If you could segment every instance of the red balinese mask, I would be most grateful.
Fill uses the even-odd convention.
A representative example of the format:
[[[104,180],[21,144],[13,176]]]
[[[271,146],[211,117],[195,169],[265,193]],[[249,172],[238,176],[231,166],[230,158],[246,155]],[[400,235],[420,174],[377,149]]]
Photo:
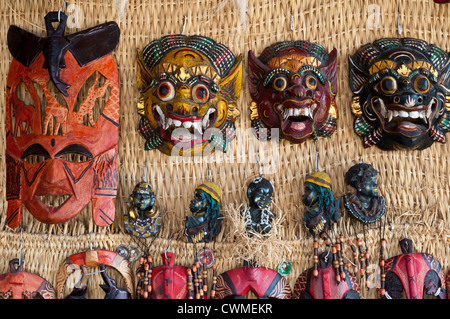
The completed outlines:
[[[19,264],[19,259],[14,259],[10,261],[10,272],[6,274],[0,275],[0,299],[55,299],[55,291],[52,285],[46,280],[35,274],[23,272],[23,264]]]
[[[319,264],[317,277],[313,275],[314,268],[311,268],[303,272],[297,279],[293,290],[299,299],[360,299],[360,289],[355,277],[351,276],[345,270],[345,278],[341,279],[338,284],[336,277],[336,272],[333,266],[333,260],[331,252],[327,258],[328,253],[324,252],[319,257]]]
[[[258,299],[266,299],[270,298],[279,299],[291,299],[291,289],[285,277],[281,275],[276,271],[272,269],[264,267],[253,267],[246,266],[230,270],[223,273],[217,278],[215,297],[217,299],[222,299],[226,298],[239,299],[246,295],[250,289],[255,294]]]
[[[6,137],[7,197],[8,202],[7,217],[8,226],[17,227],[22,219],[22,203],[37,220],[49,224],[62,223],[75,217],[92,200],[94,222],[99,226],[105,226],[112,223],[115,213],[114,201],[117,191],[117,158],[119,107],[119,83],[117,66],[111,54],[118,42],[120,30],[115,22],[109,22],[71,35],[63,36],[67,17],[63,13],[49,12],[46,17],[47,37],[39,37],[12,25],[8,32],[8,47],[13,57],[7,79],[6,100]],[[106,99],[109,91],[109,96],[102,110],[95,104]],[[51,23],[60,21],[58,28],[54,29]],[[28,100],[20,98],[24,91]]]
[[[413,253],[413,244],[411,239],[401,239],[400,244],[402,254],[391,258],[385,261],[385,272],[386,276],[385,287],[385,295],[381,298],[401,298],[403,290],[407,299],[423,299],[424,289],[428,295],[433,295],[437,296],[441,299],[447,299],[446,293],[444,276],[442,268],[439,262],[431,255],[423,253]]]
[[[278,127],[281,131],[279,135],[293,143],[301,143],[310,137],[325,136],[331,135],[336,130],[337,111],[335,96],[337,92],[336,67],[336,48],[328,54],[323,47],[317,44],[305,41],[287,41],[274,44],[264,50],[258,59],[250,50],[248,54],[249,70],[249,90],[253,101],[250,106],[252,126],[258,138],[270,139],[270,129]]]

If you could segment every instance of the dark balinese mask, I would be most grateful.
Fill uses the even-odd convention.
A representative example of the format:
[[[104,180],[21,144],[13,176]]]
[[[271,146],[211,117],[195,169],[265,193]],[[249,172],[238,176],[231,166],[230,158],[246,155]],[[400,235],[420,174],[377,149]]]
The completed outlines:
[[[266,299],[270,298],[277,299],[291,299],[292,293],[287,279],[276,271],[266,267],[255,267],[249,266],[247,262],[243,267],[229,270],[218,276],[217,280],[215,296],[216,299],[242,299],[250,290],[254,293],[258,299]]]
[[[22,219],[22,203],[37,220],[50,224],[61,223],[73,218],[92,200],[94,222],[99,226],[105,226],[112,223],[115,213],[114,201],[117,191],[117,154],[119,111],[119,83],[117,67],[111,54],[119,40],[119,29],[116,23],[110,22],[71,35],[63,36],[67,17],[62,13],[50,12],[46,17],[47,37],[41,38],[12,25],[8,32],[8,46],[13,57],[7,79],[6,98],[6,154],[7,176],[7,222],[10,227],[17,227]],[[109,91],[109,96],[102,110],[99,105],[106,97]],[[60,23],[56,31],[51,24],[59,19]],[[88,89],[84,96],[83,86]]]
[[[305,211],[304,218],[305,226],[313,236],[318,235],[327,230],[331,229],[331,225],[339,221],[341,214],[339,208],[339,200],[334,198],[331,187],[331,179],[329,175],[323,172],[314,172],[305,178],[304,187],[303,204],[308,207]]]
[[[445,143],[445,135],[450,129],[448,96],[449,80],[448,53],[437,47],[422,40],[409,38],[384,38],[363,46],[354,55],[349,57],[350,79],[350,87],[354,94],[352,105],[352,111],[355,116],[354,129],[357,135],[363,138],[364,147],[375,145],[383,150],[410,149],[422,150],[428,147],[435,141]]]
[[[10,269],[9,273],[0,275],[0,299],[55,299],[56,295],[53,287],[50,282],[35,274],[29,273],[23,271],[23,263],[19,264],[19,259],[14,259],[10,261]]]
[[[391,258],[385,261],[385,271],[386,275],[385,288],[385,292],[383,298],[402,298],[403,292],[405,293],[407,299],[423,299],[424,289],[427,295],[433,295],[443,299],[447,299],[445,282],[443,270],[439,262],[431,255],[424,253],[413,253],[413,244],[411,239],[402,239],[399,243],[403,254]]]
[[[235,132],[234,122],[239,115],[236,102],[241,90],[242,70],[242,59],[240,55],[237,59],[228,48],[208,38],[200,36],[169,35],[148,44],[143,50],[138,52],[138,67],[137,81],[140,97],[138,105],[138,112],[141,116],[139,131],[146,140],[145,149],[157,149],[168,155],[181,155],[185,154],[198,155],[218,149],[222,151],[227,151],[226,143],[234,138]]]
[[[246,229],[251,232],[255,232],[263,234],[269,233],[272,228],[271,223],[276,216],[271,210],[272,197],[274,189],[272,183],[268,180],[261,177],[256,177],[249,185],[247,191],[247,196],[250,203],[250,207],[244,211],[246,224]]]
[[[298,297],[300,299],[360,299],[360,290],[359,285],[355,277],[349,275],[347,271],[345,271],[345,278],[337,283],[336,280],[336,273],[333,267],[333,259],[328,252],[324,252],[319,257],[319,264],[317,277],[313,275],[314,268],[311,268],[303,272],[297,279],[295,283],[294,292]]]
[[[270,128],[277,128],[281,130],[280,136],[294,143],[301,143],[310,137],[325,136],[331,135],[336,130],[337,109],[335,101],[335,96],[337,92],[336,65],[336,48],[329,54],[321,45],[304,41],[288,41],[274,44],[264,50],[258,59],[250,50],[248,55],[249,69],[249,89],[253,101],[250,105],[252,126],[256,132],[258,138],[265,136],[270,139]]]
[[[156,196],[152,190],[152,186],[146,182],[140,182],[135,187],[130,197],[130,201],[127,203],[128,207],[128,214],[124,216],[124,222],[126,231],[134,236],[145,238],[156,235],[160,230],[162,222],[162,217],[156,206],[154,206]]]
[[[194,196],[190,203],[190,210],[192,215],[187,216],[185,226],[185,233],[187,241],[195,243],[200,242],[208,242],[220,233],[223,215],[220,212],[220,202],[221,190],[217,184],[210,182],[205,182],[196,188]]]
[[[378,173],[373,166],[365,163],[360,163],[351,167],[345,175],[345,183],[353,187],[357,190],[357,194],[348,193],[343,196],[344,205],[347,209],[351,217],[356,219],[366,224],[375,222],[381,218],[385,213],[385,201],[383,196],[378,196],[378,186],[376,181],[376,177]]]

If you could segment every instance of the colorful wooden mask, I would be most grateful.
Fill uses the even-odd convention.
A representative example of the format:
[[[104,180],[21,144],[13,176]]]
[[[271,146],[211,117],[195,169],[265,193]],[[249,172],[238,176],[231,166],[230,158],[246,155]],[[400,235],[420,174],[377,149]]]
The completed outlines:
[[[272,228],[271,222],[276,216],[271,210],[272,197],[274,189],[272,183],[268,180],[262,177],[257,177],[248,185],[247,194],[250,204],[249,208],[243,211],[246,224],[246,230],[251,233],[254,232],[264,234],[269,233]]]
[[[129,262],[124,258],[115,252],[106,250],[91,250],[89,251],[81,252],[67,257],[60,266],[56,275],[56,288],[57,298],[60,299],[64,298],[63,292],[66,280],[72,273],[81,268],[83,274],[87,268],[100,266],[101,270],[105,270],[105,267],[111,267],[120,273],[124,280],[126,285],[126,290],[118,289],[114,281],[105,274],[101,273],[105,284],[100,286],[106,293],[105,298],[110,299],[131,299],[134,295],[134,277]],[[86,276],[83,276],[82,281],[82,287],[74,289],[68,299],[83,299],[87,289],[87,286],[83,284],[83,277],[86,281]]]
[[[331,179],[329,175],[324,172],[314,172],[306,177],[304,184],[304,189],[305,191],[302,200],[307,207],[304,214],[304,218],[305,226],[313,236],[318,235],[330,229],[331,229],[332,224],[336,223],[340,220],[341,214],[339,207],[339,200],[334,198],[331,187]]]
[[[337,92],[336,63],[336,48],[329,53],[320,45],[305,41],[287,41],[274,44],[264,50],[257,59],[251,50],[248,54],[249,72],[249,89],[253,101],[250,106],[252,126],[258,138],[270,139],[270,128],[277,128],[281,129],[280,136],[294,143],[301,143],[310,137],[329,136],[336,130],[337,108],[335,101],[335,96]]]
[[[215,299],[242,299],[250,290],[254,293],[258,299],[266,299],[270,298],[281,299],[291,299],[292,293],[287,279],[276,271],[272,269],[264,267],[251,267],[246,264],[241,268],[232,269],[223,273],[217,277],[217,281],[215,295]]]
[[[385,290],[383,298],[402,298],[403,291],[408,299],[423,299],[424,290],[429,295],[433,295],[437,296],[441,299],[446,299],[446,288],[443,270],[439,262],[431,255],[424,253],[413,253],[413,245],[412,240],[406,238],[399,241],[402,254],[391,258],[385,261]]]
[[[319,256],[319,262],[318,273],[314,275],[314,268],[311,268],[303,272],[296,280],[294,288],[294,292],[298,297],[300,299],[360,299],[360,288],[355,277],[348,274],[348,272],[344,270],[344,278],[336,279],[336,273],[333,266],[333,258],[331,258],[331,253],[325,252]]]
[[[106,273],[106,268],[107,268],[104,264],[100,264],[100,269],[102,280],[103,278],[104,284],[99,285],[105,293],[104,299],[131,299],[131,293],[125,290],[118,288],[115,280],[109,277]],[[87,271],[88,268],[84,266],[81,266],[82,272],[82,277],[80,281],[79,286],[75,286],[70,294],[63,299],[87,299],[86,294],[88,290],[87,283],[88,276],[90,275]]]
[[[235,137],[235,127],[234,122],[240,113],[237,108],[236,101],[240,94],[242,77],[242,56],[237,57],[225,46],[209,38],[201,36],[169,35],[148,44],[142,51],[138,51],[137,76],[137,84],[140,95],[138,106],[138,113],[142,116],[139,125],[139,132],[146,139],[145,149],[158,149],[166,155],[181,155],[185,154],[196,155],[213,151],[217,148],[222,151],[227,151],[227,143]]]
[[[10,268],[9,273],[0,275],[0,299],[56,299],[55,291],[51,283],[36,274],[28,273],[23,271],[23,264],[19,264],[19,259],[14,259],[9,262]]]
[[[62,223],[73,218],[92,200],[94,222],[99,226],[105,226],[112,223],[115,213],[114,201],[117,191],[117,154],[119,111],[119,83],[117,67],[111,53],[118,43],[120,31],[116,23],[110,22],[66,36],[64,34],[67,16],[60,12],[50,12],[46,16],[47,37],[39,37],[15,26],[10,27],[7,38],[9,49],[13,57],[7,79],[6,98],[6,155],[7,177],[7,222],[10,227],[17,227],[22,219],[22,203],[37,220],[49,224]],[[107,91],[110,95],[101,111],[95,101],[106,99]],[[85,94],[81,88],[88,86],[88,80],[94,81]],[[59,26],[55,30],[51,23],[60,21]],[[20,97],[24,90],[27,100]]]
[[[175,265],[176,254],[169,252],[162,253],[163,265],[152,268],[151,277],[151,282],[152,290],[150,295],[150,299],[185,299],[188,294],[188,277],[187,272],[188,268],[183,266]]]
[[[155,201],[156,195],[153,193],[151,185],[144,181],[137,184],[130,196],[130,200],[127,204],[128,208],[128,214],[124,216],[124,222],[126,231],[130,234],[137,237],[146,238],[156,235],[160,231],[162,222],[162,217],[158,209],[155,205]]]
[[[432,145],[435,141],[445,143],[445,135],[450,129],[448,100],[447,93],[449,89],[449,63],[448,53],[437,47],[422,40],[409,38],[384,38],[362,46],[353,56],[349,56],[350,87],[354,94],[352,105],[352,111],[356,118],[354,125],[355,132],[363,139],[364,147],[375,145],[383,150],[410,149],[422,150]]]
[[[361,163],[353,166],[348,170],[345,176],[345,183],[353,187],[357,190],[357,194],[348,193],[343,196],[344,205],[347,209],[351,217],[356,219],[366,224],[372,223],[377,221],[386,213],[384,196],[378,196],[378,186],[376,182],[376,177],[378,173],[371,164]]]
[[[212,182],[205,182],[195,189],[194,197],[190,203],[190,210],[192,214],[186,217],[185,230],[186,240],[193,243],[204,242],[208,242],[217,236],[221,230],[222,220],[223,216],[220,212],[220,201],[221,191],[218,185]]]

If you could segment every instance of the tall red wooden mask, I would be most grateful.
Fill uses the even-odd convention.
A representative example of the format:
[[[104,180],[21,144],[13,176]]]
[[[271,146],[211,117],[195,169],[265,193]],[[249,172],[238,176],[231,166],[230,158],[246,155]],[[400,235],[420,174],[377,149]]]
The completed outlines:
[[[117,191],[117,157],[119,110],[119,83],[117,67],[111,53],[118,43],[120,31],[115,22],[109,22],[66,36],[64,34],[67,16],[62,13],[50,12],[45,17],[47,37],[38,37],[16,26],[11,26],[7,37],[9,49],[13,57],[7,79],[6,98],[6,137],[7,197],[8,202],[7,217],[8,226],[17,227],[22,219],[22,203],[37,220],[49,224],[62,223],[75,217],[92,200],[94,221],[99,226],[111,225],[115,214],[114,201]],[[59,26],[55,30],[51,23],[60,21]],[[106,100],[103,109],[97,105]]]

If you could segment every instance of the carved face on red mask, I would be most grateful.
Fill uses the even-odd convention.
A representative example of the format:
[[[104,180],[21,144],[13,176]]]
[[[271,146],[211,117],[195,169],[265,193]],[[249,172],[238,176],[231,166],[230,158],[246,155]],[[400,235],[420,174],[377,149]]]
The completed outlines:
[[[119,106],[119,84],[117,67],[111,54],[119,40],[119,30],[114,21],[64,37],[66,15],[60,14],[61,23],[55,31],[50,23],[56,20],[54,11],[46,15],[47,37],[41,38],[12,25],[8,33],[8,46],[13,57],[8,75],[6,95],[6,131],[7,197],[8,203],[7,222],[10,227],[17,227],[22,219],[22,203],[37,220],[49,224],[62,223],[75,217],[92,199],[94,220],[98,226],[111,225],[115,215],[114,201],[117,191],[117,157]],[[103,109],[98,110],[98,100],[105,101]]]
[[[252,125],[259,139],[272,128],[280,128],[282,137],[294,143],[301,143],[310,137],[325,136],[331,135],[336,130],[337,109],[334,99],[337,92],[336,69],[336,48],[329,55],[321,45],[304,41],[288,41],[274,44],[264,50],[259,58],[254,57],[253,51],[249,51],[249,88],[253,101],[250,107]]]

